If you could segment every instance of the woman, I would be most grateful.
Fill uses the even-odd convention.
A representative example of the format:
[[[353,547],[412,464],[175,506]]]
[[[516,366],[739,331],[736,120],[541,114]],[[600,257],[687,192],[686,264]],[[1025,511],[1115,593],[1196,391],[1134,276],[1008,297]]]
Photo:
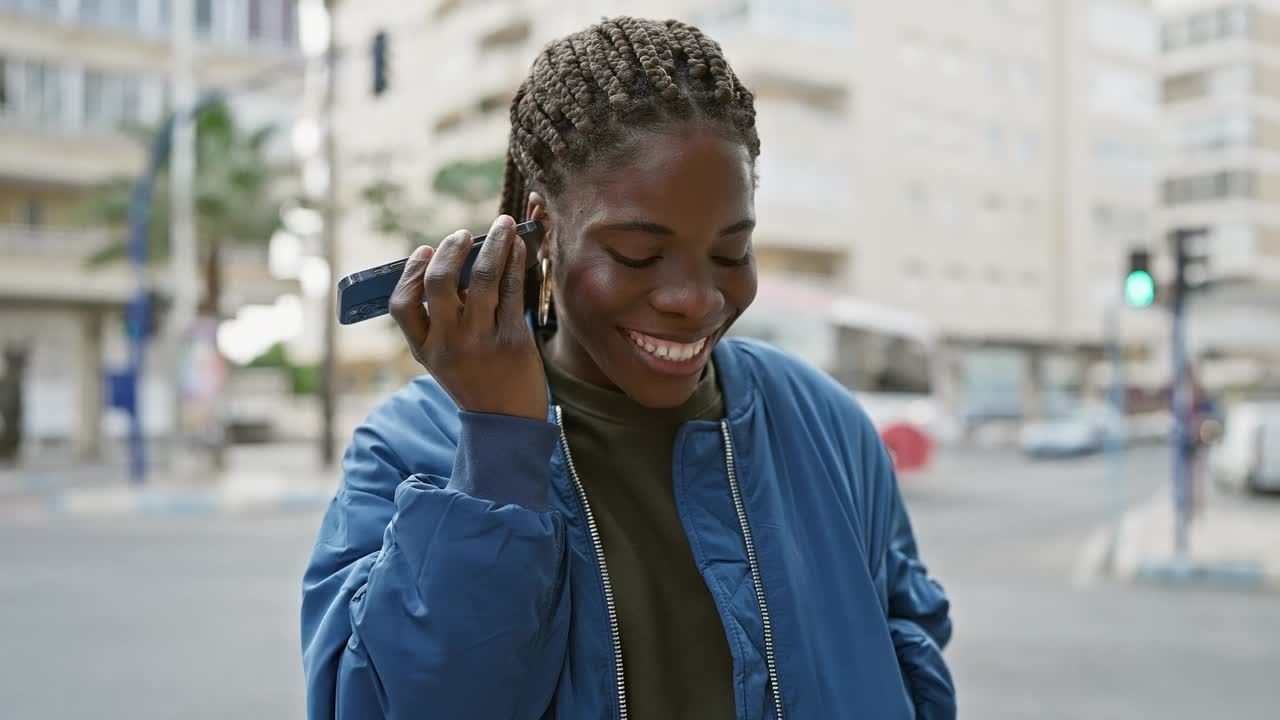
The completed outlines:
[[[723,337],[757,292],[751,244],[757,139],[752,96],[730,69],[718,45],[687,24],[623,18],[601,23],[545,47],[514,97],[502,207],[462,294],[456,283],[472,238],[463,230],[413,254],[392,302],[392,313],[429,377],[418,378],[372,413],[345,454],[345,479],[328,511],[304,582],[303,643],[310,718],[952,718],[955,694],[940,649],[950,634],[947,599],[920,564],[888,457],[870,422],[850,395],[823,374],[765,345]],[[513,234],[515,219],[540,221],[545,230],[539,267],[525,280],[525,247]]]

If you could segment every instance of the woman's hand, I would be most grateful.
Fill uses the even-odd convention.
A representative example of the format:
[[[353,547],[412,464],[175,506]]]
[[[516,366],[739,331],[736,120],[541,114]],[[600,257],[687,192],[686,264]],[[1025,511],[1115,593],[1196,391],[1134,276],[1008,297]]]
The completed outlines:
[[[524,316],[525,244],[516,234],[514,220],[505,214],[496,218],[471,270],[469,287],[464,294],[457,288],[464,262],[472,246],[472,234],[462,229],[444,238],[437,250],[422,245],[410,257],[389,304],[390,312],[405,336],[415,359],[431,373],[463,411],[492,413],[546,420],[548,411],[547,388],[542,361]]]

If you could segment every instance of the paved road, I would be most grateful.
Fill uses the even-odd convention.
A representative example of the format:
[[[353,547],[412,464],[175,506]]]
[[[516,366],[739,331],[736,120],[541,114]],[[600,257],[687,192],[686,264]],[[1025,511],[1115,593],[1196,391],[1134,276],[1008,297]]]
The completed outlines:
[[[1271,718],[1280,714],[1280,598],[1263,595],[1173,592],[1106,586],[1077,590],[1069,579],[1080,541],[1106,514],[1099,461],[1031,465],[1010,454],[951,455],[931,475],[903,480],[926,558],[954,596],[957,633],[950,655],[960,686],[964,717],[985,720],[1040,718]],[[318,520],[314,513],[140,520],[72,520],[0,513],[0,715],[7,719],[293,718],[302,716],[297,622],[298,580]],[[1167,478],[1163,454],[1142,451],[1129,458],[1130,497],[1146,498]]]
[[[1280,598],[1275,595],[1163,590],[1104,584],[1083,589],[1071,579],[1085,536],[1108,516],[1107,489],[1102,459],[1031,464],[1012,454],[954,454],[926,477],[904,478],[903,485],[926,560],[953,597],[956,634],[948,654],[958,682],[963,717],[996,720],[1012,719],[1280,718]],[[1136,449],[1124,459],[1125,474],[1116,496],[1139,502],[1165,491],[1169,475],[1168,456],[1162,448]],[[1213,502],[1261,502],[1238,498],[1215,498]]]

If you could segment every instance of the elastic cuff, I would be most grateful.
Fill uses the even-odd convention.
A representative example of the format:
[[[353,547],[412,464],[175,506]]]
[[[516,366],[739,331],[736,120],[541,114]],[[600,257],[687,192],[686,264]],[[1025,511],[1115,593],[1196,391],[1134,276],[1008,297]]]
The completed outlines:
[[[460,411],[461,428],[454,466],[447,488],[502,505],[513,504],[537,511],[545,511],[550,477],[550,459],[559,436],[559,427],[547,421],[497,414]]]

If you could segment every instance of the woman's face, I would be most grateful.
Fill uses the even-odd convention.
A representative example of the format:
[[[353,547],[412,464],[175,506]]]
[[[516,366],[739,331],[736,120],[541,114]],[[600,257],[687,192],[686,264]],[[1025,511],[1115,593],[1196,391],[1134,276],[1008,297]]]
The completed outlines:
[[[595,164],[569,178],[568,188],[547,206],[536,194],[531,201],[529,217],[543,221],[549,232],[544,251],[552,260],[557,329],[549,350],[554,361],[575,376],[598,385],[616,387],[641,404],[650,407],[675,407],[691,397],[715,344],[755,297],[758,279],[750,245],[754,226],[754,182],[748,151],[712,128],[693,125],[659,133],[645,133],[635,151],[619,162]]]

